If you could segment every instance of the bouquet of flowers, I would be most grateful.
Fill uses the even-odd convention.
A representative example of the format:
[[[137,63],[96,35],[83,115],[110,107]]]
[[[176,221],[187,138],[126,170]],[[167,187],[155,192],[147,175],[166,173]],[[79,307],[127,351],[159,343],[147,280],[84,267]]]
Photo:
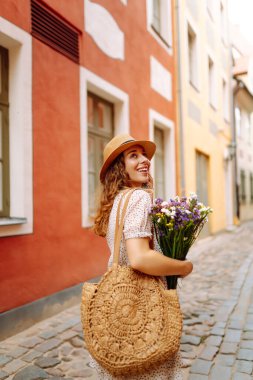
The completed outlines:
[[[198,236],[204,225],[208,220],[208,214],[213,211],[210,207],[206,207],[203,203],[199,202],[196,194],[191,192],[189,198],[176,196],[174,199],[172,198],[167,202],[160,198],[157,198],[151,208],[150,212],[150,216],[153,223],[157,240],[164,255],[174,259],[185,260],[187,254],[190,248]],[[166,276],[168,289],[176,289],[177,285],[178,276]]]

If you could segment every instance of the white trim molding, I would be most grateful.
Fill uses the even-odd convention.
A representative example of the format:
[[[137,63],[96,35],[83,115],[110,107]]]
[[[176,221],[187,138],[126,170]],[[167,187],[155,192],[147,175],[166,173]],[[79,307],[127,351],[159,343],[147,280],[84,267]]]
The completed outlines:
[[[85,0],[85,29],[88,34],[92,37],[94,41],[97,45],[105,54],[114,59],[124,60],[125,56],[125,38],[124,34],[115,20],[108,10],[99,4],[91,2],[90,0]]]
[[[166,162],[169,169],[165,177],[165,194],[167,199],[176,195],[176,169],[175,162],[176,164],[175,153],[175,129],[174,122],[163,115],[152,109],[149,109],[149,134],[150,140],[154,141],[154,130],[155,126],[160,128],[164,131],[165,137],[165,164]],[[152,165],[151,172],[154,178],[154,165]],[[156,195],[159,196],[159,194]]]
[[[80,66],[80,117],[81,139],[81,193],[82,215],[82,227],[90,227],[92,223],[88,214],[88,171],[88,141],[87,112],[87,92],[89,91],[113,103],[114,107],[114,126],[115,134],[124,133],[129,133],[129,95],[118,88],[92,72]]]
[[[10,105],[9,112],[9,134],[10,174],[10,218],[15,218],[26,219],[26,224],[0,225],[0,236],[8,236],[33,233],[33,167],[32,162],[33,156],[32,123],[32,39],[31,35],[0,16],[0,45],[4,46],[9,52],[9,101]]]
[[[155,57],[151,56],[150,57],[150,85],[153,90],[154,90],[162,96],[168,101],[172,101],[172,78],[171,74]]]

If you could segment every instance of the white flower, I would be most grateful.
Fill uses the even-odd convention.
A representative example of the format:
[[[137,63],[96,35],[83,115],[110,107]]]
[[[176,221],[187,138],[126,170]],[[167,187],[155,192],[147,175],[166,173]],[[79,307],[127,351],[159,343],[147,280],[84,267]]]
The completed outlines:
[[[168,206],[168,202],[164,201],[161,203],[162,208],[163,207]]]
[[[168,209],[164,208],[163,209],[162,207],[161,212],[167,215],[168,216],[170,216],[170,211]]]
[[[185,212],[187,214],[191,214],[191,211],[190,211],[186,209]]]
[[[197,199],[197,196],[195,192],[190,192],[190,198],[193,199]]]

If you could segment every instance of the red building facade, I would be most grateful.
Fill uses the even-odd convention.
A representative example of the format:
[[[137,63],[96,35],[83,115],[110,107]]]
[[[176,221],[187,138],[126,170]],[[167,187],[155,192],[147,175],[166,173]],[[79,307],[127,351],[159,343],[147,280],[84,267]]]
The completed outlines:
[[[109,252],[103,239],[95,236],[91,230],[91,215],[94,209],[94,189],[97,183],[98,163],[101,159],[102,147],[111,136],[121,132],[127,132],[138,138],[157,139],[160,147],[156,164],[160,167],[169,160],[171,164],[170,171],[164,176],[154,167],[154,174],[160,187],[165,194],[176,192],[175,141],[176,110],[175,93],[175,50],[173,44],[173,23],[172,4],[168,1],[157,7],[156,1],[134,0],[125,1],[55,0],[5,0],[0,7],[0,45],[8,56],[7,71],[9,102],[2,105],[9,116],[8,122],[3,121],[5,131],[1,137],[6,157],[3,165],[6,178],[3,182],[3,201],[7,206],[0,216],[0,298],[1,312],[9,311],[78,284],[86,280],[101,275],[105,270]]]

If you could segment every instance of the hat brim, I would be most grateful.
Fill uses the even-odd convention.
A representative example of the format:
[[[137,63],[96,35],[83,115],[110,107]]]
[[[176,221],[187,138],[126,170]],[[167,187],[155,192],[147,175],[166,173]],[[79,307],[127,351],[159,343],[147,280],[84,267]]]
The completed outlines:
[[[128,142],[121,145],[112,152],[104,163],[101,169],[100,174],[100,178],[101,182],[104,180],[106,172],[109,167],[116,158],[123,152],[132,146],[134,146],[138,145],[143,147],[147,156],[148,159],[151,160],[156,150],[156,146],[154,142],[145,140],[136,140],[134,141]]]

